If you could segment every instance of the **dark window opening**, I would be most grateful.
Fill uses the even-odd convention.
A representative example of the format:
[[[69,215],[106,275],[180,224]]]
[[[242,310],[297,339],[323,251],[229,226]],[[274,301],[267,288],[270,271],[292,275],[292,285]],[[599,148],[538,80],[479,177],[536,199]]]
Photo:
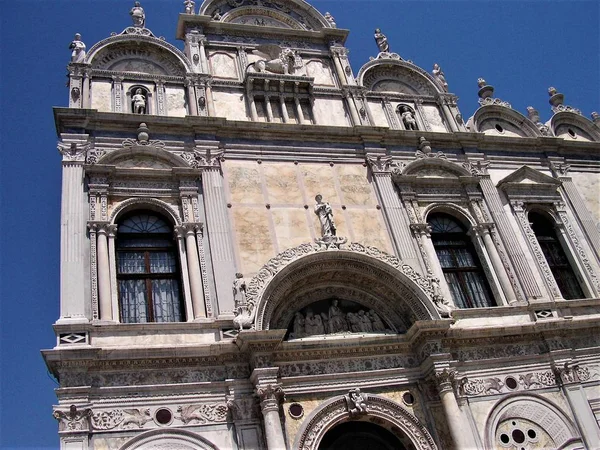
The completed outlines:
[[[493,301],[488,282],[482,270],[480,261],[470,238],[467,234],[466,229],[455,219],[449,215],[441,213],[435,213],[430,216],[429,221],[431,228],[431,238],[444,274],[445,279],[448,284],[453,299],[457,307],[463,308],[486,307],[495,306]]]
[[[126,323],[167,322],[179,322],[185,320],[183,310],[180,285],[180,272],[172,226],[163,218],[154,212],[139,212],[124,219],[119,223],[117,234],[117,276],[121,322]]]

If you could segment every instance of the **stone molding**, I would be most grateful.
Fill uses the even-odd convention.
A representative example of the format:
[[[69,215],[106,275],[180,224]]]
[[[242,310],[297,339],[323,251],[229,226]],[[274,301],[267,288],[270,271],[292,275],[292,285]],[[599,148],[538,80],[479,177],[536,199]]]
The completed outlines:
[[[364,414],[368,417],[378,418],[396,427],[410,440],[417,450],[434,450],[438,448],[427,430],[416,417],[397,403],[375,394],[368,394],[367,401]],[[293,448],[301,450],[316,450],[323,437],[327,431],[340,423],[348,421],[352,417],[348,405],[346,396],[339,396],[326,401],[308,416],[297,433]]]

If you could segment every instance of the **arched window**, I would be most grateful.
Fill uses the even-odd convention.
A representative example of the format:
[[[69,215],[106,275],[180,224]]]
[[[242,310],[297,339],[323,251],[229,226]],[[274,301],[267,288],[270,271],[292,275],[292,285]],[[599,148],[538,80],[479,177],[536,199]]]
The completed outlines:
[[[461,308],[486,307],[493,306],[492,298],[487,280],[482,270],[481,265],[470,238],[467,234],[465,228],[456,219],[449,215],[441,213],[434,213],[429,218],[429,224],[431,228],[431,238],[446,281],[449,287],[455,304]]]
[[[178,322],[184,320],[180,286],[180,272],[172,227],[167,220],[155,212],[148,211],[138,212],[125,217],[117,226],[117,275],[121,322],[126,323],[167,322]]]
[[[531,211],[528,217],[533,231],[541,248],[550,269],[556,281],[562,295],[566,299],[573,299],[584,298],[585,296],[564,250],[558,238],[553,224],[549,218],[539,212]]]

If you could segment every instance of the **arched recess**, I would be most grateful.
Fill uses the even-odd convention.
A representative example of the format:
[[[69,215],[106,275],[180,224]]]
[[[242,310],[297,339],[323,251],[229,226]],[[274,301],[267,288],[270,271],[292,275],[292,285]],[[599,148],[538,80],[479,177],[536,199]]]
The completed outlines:
[[[164,169],[170,169],[174,167],[189,167],[189,163],[182,158],[157,146],[151,145],[134,145],[109,152],[98,159],[97,164],[104,165],[113,165],[119,167],[130,167]]]
[[[198,434],[182,429],[170,430],[158,429],[143,433],[133,438],[120,448],[120,450],[161,450],[165,449],[176,450],[218,450],[218,448],[206,439]]]
[[[541,136],[541,133],[535,124],[529,119],[513,109],[504,106],[491,104],[480,107],[475,113],[472,119],[475,126],[475,131],[487,134],[500,135],[511,137],[534,137]]]
[[[407,442],[416,450],[435,450],[437,447],[431,435],[415,416],[396,403],[384,397],[372,394],[367,394],[367,410],[365,415],[359,416],[355,419],[368,421],[374,419],[378,422],[388,426],[403,442]],[[320,443],[327,431],[340,424],[352,420],[349,413],[346,399],[343,395],[326,401],[308,416],[300,428],[296,436],[293,448],[303,450],[317,450]]]
[[[285,251],[269,261],[248,284],[248,301],[253,309],[256,329],[287,328],[296,311],[317,301],[333,298],[346,299],[373,310],[387,321],[396,332],[406,331],[414,321],[441,318],[432,301],[432,288],[428,280],[398,259],[375,248],[353,243],[339,249],[328,249],[316,244],[305,244]]]
[[[406,61],[387,59],[375,59],[362,66],[357,76],[358,84],[366,88],[371,91],[386,92],[391,92],[410,95],[433,96],[443,92],[431,75],[422,69],[415,65]]]
[[[527,395],[515,394],[499,401],[493,408],[488,417],[485,427],[485,448],[491,450],[508,446],[513,444],[530,448],[527,444],[539,444],[535,448],[552,448],[569,449],[581,448],[581,440],[574,424],[557,406],[540,396],[531,394]]]
[[[465,168],[455,163],[450,161],[442,154],[436,157],[417,159],[404,166],[400,174],[392,174],[397,182],[407,180],[411,177],[419,177],[446,178],[458,180],[461,177],[473,178],[473,175]],[[477,180],[473,179],[474,183]]]
[[[183,223],[177,210],[171,205],[161,200],[152,198],[130,198],[117,205],[112,212],[110,218],[110,223],[115,224],[117,223],[121,215],[135,209],[147,209],[156,211],[167,216],[172,222],[173,226],[179,226]]]
[[[551,117],[550,125],[554,133],[557,137],[561,137],[568,140],[600,141],[600,130],[588,119],[576,113],[568,111],[560,111]]]

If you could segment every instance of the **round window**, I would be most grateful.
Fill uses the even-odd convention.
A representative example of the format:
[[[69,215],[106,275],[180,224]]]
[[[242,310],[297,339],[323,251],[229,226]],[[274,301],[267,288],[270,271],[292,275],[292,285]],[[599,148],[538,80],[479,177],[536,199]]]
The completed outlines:
[[[164,425],[169,424],[172,420],[173,416],[170,410],[165,408],[161,408],[156,411],[155,416],[156,422],[162,425]]]
[[[290,405],[289,409],[289,413],[292,418],[297,419],[301,418],[303,416],[304,412],[302,405],[298,403],[294,403]]]

